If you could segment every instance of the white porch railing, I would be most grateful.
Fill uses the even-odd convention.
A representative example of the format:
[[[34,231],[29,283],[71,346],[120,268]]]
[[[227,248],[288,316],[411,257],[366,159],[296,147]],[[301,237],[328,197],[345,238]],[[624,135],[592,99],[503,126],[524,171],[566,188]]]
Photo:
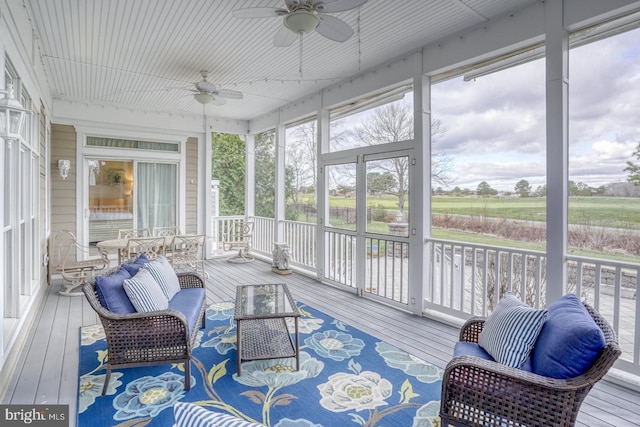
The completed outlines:
[[[427,249],[429,257],[431,275],[426,298],[426,307],[464,319],[473,316],[487,316],[504,293],[508,291],[512,292],[531,306],[538,308],[544,305],[544,293],[545,281],[544,274],[545,256],[543,252],[512,248],[489,246],[463,242],[457,242],[435,239],[427,239]],[[495,292],[497,283],[501,292]]]
[[[546,277],[546,258],[544,252],[433,239],[427,239],[431,276],[428,281],[428,289],[425,300],[425,308],[465,319],[472,316],[487,316],[504,292],[511,291],[532,307],[545,307]],[[607,260],[573,256],[567,256],[567,292],[574,293],[591,305],[609,321],[618,335],[623,354],[615,366],[636,375],[640,374],[640,301],[637,297],[637,290],[640,284],[640,264],[626,263]]]
[[[316,236],[316,225],[311,223],[283,220],[285,241],[289,245],[290,255],[290,263],[307,269],[316,270],[317,247]]]
[[[212,222],[212,234],[211,238],[212,246],[212,256],[223,252],[223,237],[227,231],[236,229],[237,225],[245,220],[244,216],[215,216],[211,218]]]
[[[326,249],[325,260],[325,270],[322,275],[327,279],[336,283],[352,287],[356,286],[355,266],[356,256],[355,250],[356,244],[356,235],[355,231],[345,230],[339,230],[328,230],[324,232]]]
[[[316,228],[315,224],[292,221],[283,221],[285,237],[284,241],[290,245],[290,264],[314,271],[316,267]],[[274,218],[258,217],[253,216],[248,219],[254,222],[252,245],[252,252],[271,258],[275,238],[274,229],[275,222]],[[222,252],[222,236],[225,230],[232,229],[238,222],[245,221],[243,216],[212,217],[213,243],[214,254]]]
[[[253,246],[251,251],[270,257],[273,249],[274,237],[274,228],[275,220],[272,218],[254,216],[249,219],[254,222]]]
[[[488,316],[505,292],[510,291],[531,306],[537,308],[545,306],[546,278],[546,257],[544,252],[436,239],[425,239],[431,276],[426,279],[425,309],[441,312],[463,319],[473,316]],[[611,261],[570,255],[567,259],[567,292],[574,293],[590,304],[610,322],[618,335],[623,354],[616,367],[640,376],[640,300],[636,292],[640,285],[640,264]],[[324,234],[326,254],[317,254],[316,228],[314,224],[284,220],[285,240],[290,246],[290,263],[312,271],[317,268],[316,260],[318,256],[325,256],[325,270],[321,274],[325,280],[356,288],[356,232],[348,230],[326,230]],[[408,296],[408,243],[382,239],[367,239],[365,282],[363,292],[403,304]],[[253,251],[270,258],[274,239],[274,219],[253,216],[254,226]],[[242,216],[214,217],[214,247],[221,249],[221,234],[236,222],[244,220]]]
[[[610,322],[618,336],[619,344],[624,352],[615,366],[640,376],[640,299],[637,292],[640,286],[640,264],[619,262],[569,255],[567,259],[568,288],[590,304]]]

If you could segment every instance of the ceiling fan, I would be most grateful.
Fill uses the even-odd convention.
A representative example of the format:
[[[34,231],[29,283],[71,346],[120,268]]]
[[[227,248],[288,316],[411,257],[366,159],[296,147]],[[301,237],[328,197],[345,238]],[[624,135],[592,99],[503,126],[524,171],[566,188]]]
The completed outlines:
[[[210,83],[207,79],[209,75],[209,71],[200,71],[200,75],[202,76],[202,80],[193,84],[196,89],[186,89],[193,93],[194,99],[203,105],[211,103],[215,105],[223,105],[226,103],[226,99],[242,99],[242,93],[237,91],[218,88],[215,84]]]
[[[285,0],[286,8],[266,7],[258,7],[233,10],[233,15],[238,18],[258,18],[283,17],[283,26],[275,35],[274,43],[275,47],[285,47],[290,45],[300,36],[315,30],[321,35],[331,40],[343,42],[349,39],[354,32],[350,25],[342,20],[326,14],[345,11],[356,8],[364,4],[368,0]]]

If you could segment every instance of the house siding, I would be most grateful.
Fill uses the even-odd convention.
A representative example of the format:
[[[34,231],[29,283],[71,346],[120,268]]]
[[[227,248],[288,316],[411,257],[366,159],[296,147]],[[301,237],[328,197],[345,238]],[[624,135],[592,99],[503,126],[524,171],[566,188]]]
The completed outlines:
[[[185,201],[185,232],[188,234],[198,234],[198,211],[201,210],[197,191],[198,187],[198,139],[192,137],[187,139],[186,146],[186,178]]]
[[[65,125],[53,124],[51,134],[51,146],[50,169],[52,170],[51,179],[51,229],[52,233],[62,230],[70,230],[75,231],[76,227],[76,202],[77,204],[76,179],[77,168],[76,159],[76,133],[74,127],[69,125]],[[71,161],[71,166],[68,178],[64,181],[57,172],[58,168],[57,163],[58,159],[67,159]]]

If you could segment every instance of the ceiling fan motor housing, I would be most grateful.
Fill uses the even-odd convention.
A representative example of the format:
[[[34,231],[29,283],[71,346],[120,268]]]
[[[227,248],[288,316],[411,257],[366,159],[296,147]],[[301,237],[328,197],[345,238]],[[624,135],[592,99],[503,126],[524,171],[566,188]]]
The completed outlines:
[[[306,10],[297,10],[290,13],[283,18],[284,24],[288,29],[296,33],[306,34],[316,29],[320,23],[320,18],[313,12]]]
[[[194,99],[200,103],[202,104],[206,104],[214,100],[214,96],[212,94],[205,92],[199,92],[194,94]]]

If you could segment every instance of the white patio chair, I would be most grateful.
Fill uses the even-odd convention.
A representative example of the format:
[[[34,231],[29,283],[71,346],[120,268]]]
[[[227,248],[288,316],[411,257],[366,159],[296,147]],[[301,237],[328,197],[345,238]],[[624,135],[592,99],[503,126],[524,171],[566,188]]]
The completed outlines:
[[[176,272],[181,271],[194,271],[204,277],[209,277],[204,269],[205,235],[178,235],[174,237],[173,251],[173,255],[171,259],[172,264]]]
[[[149,228],[143,228],[139,229],[119,229],[118,234],[118,239],[141,238],[152,237],[152,235]]]
[[[123,254],[123,258],[122,262],[126,263],[134,261],[139,256],[142,254],[146,255],[149,260],[154,260],[160,255],[164,256],[166,248],[165,245],[165,237],[145,237],[143,238],[129,238]]]
[[[110,262],[107,252],[98,248],[93,248],[79,244],[73,232],[63,230],[53,234],[50,239],[49,264],[49,284],[51,284],[53,274],[60,274],[64,281],[70,282],[68,286],[63,286],[59,293],[65,296],[79,296],[84,294],[80,291],[74,292],[75,289],[82,286],[94,277],[97,272],[107,267]]]
[[[237,263],[253,261],[255,259],[249,253],[252,247],[252,239],[254,224],[252,221],[244,221],[237,223],[233,226],[225,233],[223,235],[223,247],[224,251],[238,250],[238,254],[227,259],[228,262],[233,262]]]

